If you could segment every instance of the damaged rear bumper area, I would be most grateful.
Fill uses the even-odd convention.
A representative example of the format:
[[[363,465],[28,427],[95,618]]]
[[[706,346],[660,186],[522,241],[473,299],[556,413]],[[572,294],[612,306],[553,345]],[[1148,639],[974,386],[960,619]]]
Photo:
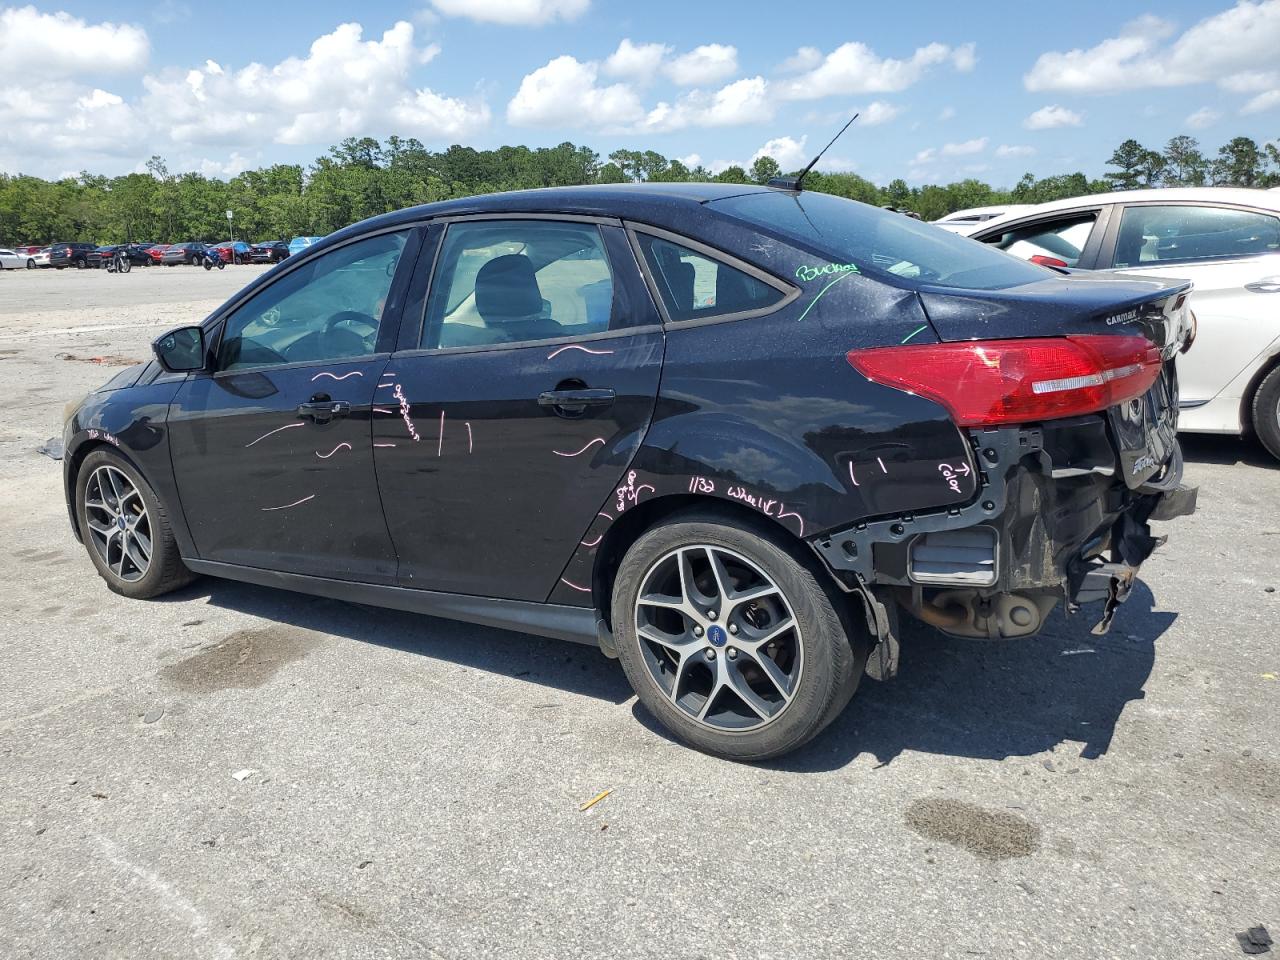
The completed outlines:
[[[863,593],[874,632],[884,640],[894,601],[924,621],[957,636],[997,639],[1034,635],[1060,599],[1074,612],[1082,605],[1101,601],[1104,606],[1092,631],[1105,634],[1119,605],[1128,598],[1141,564],[1164,540],[1153,536],[1147,521],[1172,519],[1195,511],[1196,490],[1181,484],[1182,458],[1175,438],[1160,476],[1131,489],[1118,474],[1119,464],[1104,415],[1095,415],[1050,422],[1036,427],[970,431],[981,481],[975,502],[943,512],[914,514],[859,523],[815,540],[813,546],[845,588]]]

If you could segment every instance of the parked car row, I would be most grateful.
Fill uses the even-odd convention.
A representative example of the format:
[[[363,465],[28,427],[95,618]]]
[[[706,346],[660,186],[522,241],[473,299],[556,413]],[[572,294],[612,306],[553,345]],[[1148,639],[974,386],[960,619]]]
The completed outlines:
[[[0,249],[0,269],[35,269],[44,267],[85,269],[102,267],[119,252],[134,266],[161,265],[174,266],[179,264],[201,266],[207,260],[237,265],[255,263],[277,263],[317,242],[321,237],[295,237],[291,241],[269,240],[253,244],[240,240],[227,240],[212,244],[196,241],[173,243],[130,243],[114,245],[100,245],[78,242],[59,242],[45,246],[19,246]]]

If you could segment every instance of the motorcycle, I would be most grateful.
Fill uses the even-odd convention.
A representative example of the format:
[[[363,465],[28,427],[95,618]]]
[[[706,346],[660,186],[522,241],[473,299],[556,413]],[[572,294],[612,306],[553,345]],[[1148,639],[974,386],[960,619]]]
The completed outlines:
[[[132,263],[130,257],[125,253],[117,249],[106,263],[106,270],[110,273],[129,273],[132,267]]]
[[[220,270],[225,269],[226,263],[216,251],[206,253],[203,259],[203,266],[206,271],[210,271],[215,267]]]

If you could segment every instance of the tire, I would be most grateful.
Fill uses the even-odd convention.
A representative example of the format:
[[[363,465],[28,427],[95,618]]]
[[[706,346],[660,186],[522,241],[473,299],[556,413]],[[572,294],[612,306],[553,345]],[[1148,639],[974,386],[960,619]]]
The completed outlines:
[[[210,271],[212,268],[212,264],[210,261],[206,260],[203,265],[206,271]]]
[[[118,272],[127,273],[131,271],[132,267],[132,262],[127,256],[121,259],[118,269]]]
[[[26,265],[27,270],[33,270],[37,267],[33,258],[28,258]]]
[[[216,262],[216,268],[220,270],[225,269],[226,263],[220,259]]]
[[[77,270],[83,270],[87,265],[85,259],[77,259],[74,261],[74,265]]]
[[[151,487],[131,463],[112,450],[97,449],[90,452],[81,465],[76,484],[76,512],[85,547],[93,564],[109,589],[118,594],[135,599],[149,599],[172,591],[196,579],[182,562],[165,508]],[[117,533],[115,524],[106,522],[113,512],[116,490],[125,509],[117,512],[133,519],[126,519],[127,534]],[[144,545],[138,540],[139,533],[149,538],[151,548],[145,570],[141,570],[136,558]],[[120,549],[121,541],[132,542],[133,550],[126,552]],[[104,548],[100,527],[111,532]],[[122,479],[132,486],[133,493],[126,493]],[[146,514],[138,515],[139,503]],[[106,482],[105,496],[101,485]]]
[[[705,752],[737,761],[759,761],[791,752],[818,735],[845,707],[858,686],[870,650],[865,633],[841,620],[831,594],[785,541],[738,526],[710,513],[681,514],[646,532],[629,549],[620,566],[612,597],[613,626],[621,664],[640,701],[678,740]],[[684,610],[698,610],[698,619],[671,607],[670,600],[680,593]],[[678,573],[682,559],[689,561],[685,577]],[[697,588],[684,594],[682,585],[691,580]],[[643,596],[668,598],[658,603],[639,599]],[[718,560],[720,576],[716,578],[711,559]],[[751,654],[753,643],[769,644]],[[717,585],[729,580],[728,593]]]
[[[1250,410],[1253,427],[1262,444],[1272,456],[1280,460],[1280,365],[1276,365],[1265,377],[1254,392]]]

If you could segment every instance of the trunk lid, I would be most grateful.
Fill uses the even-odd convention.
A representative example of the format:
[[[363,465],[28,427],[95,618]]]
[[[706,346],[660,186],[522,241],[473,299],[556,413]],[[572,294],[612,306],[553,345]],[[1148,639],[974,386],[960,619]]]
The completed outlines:
[[[1177,448],[1177,377],[1174,359],[1192,332],[1187,300],[1191,282],[1092,274],[1083,271],[1002,290],[982,291],[923,286],[918,291],[926,314],[941,341],[1001,339],[1089,334],[1142,335],[1158,347],[1164,362],[1161,374],[1147,394],[1105,411],[1117,457],[1117,469],[1130,489],[1141,487],[1173,459]]]

